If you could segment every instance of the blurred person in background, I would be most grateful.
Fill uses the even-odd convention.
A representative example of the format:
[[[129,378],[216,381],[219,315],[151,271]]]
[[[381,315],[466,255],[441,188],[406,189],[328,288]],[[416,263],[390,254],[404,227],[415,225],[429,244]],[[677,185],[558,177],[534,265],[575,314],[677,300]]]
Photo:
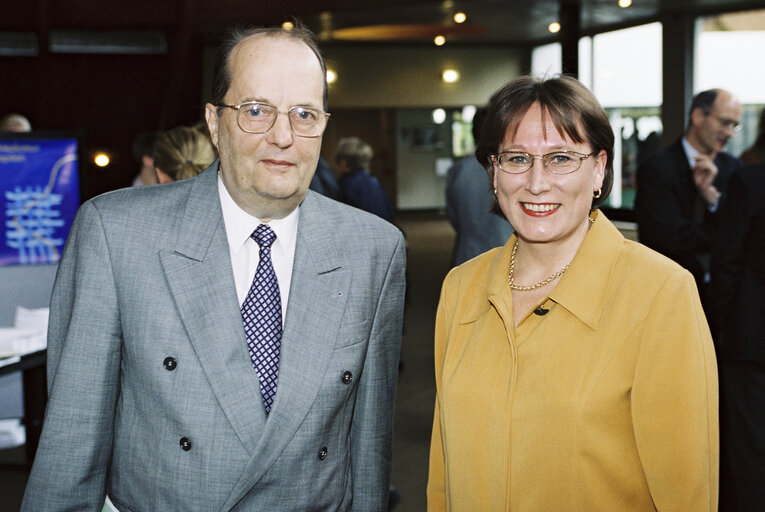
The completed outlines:
[[[710,89],[696,94],[692,100],[686,133],[672,145],[649,156],[638,168],[635,207],[640,242],[675,261],[693,273],[705,309],[709,309],[710,252],[715,237],[718,211],[725,198],[729,178],[734,171],[741,168],[743,162],[723,150],[730,139],[740,128],[741,107],[737,98],[725,89]]]
[[[758,135],[753,145],[743,153],[742,153],[740,158],[746,165],[765,164],[765,107],[760,112],[758,127]]]
[[[207,134],[193,127],[180,126],[165,132],[159,139],[156,144],[153,156],[154,167],[159,183],[166,183],[189,178],[198,175],[214,161],[216,156],[213,144]]]
[[[341,200],[340,187],[334,172],[326,160],[322,157],[320,157],[314,174],[309,185],[309,189],[335,200]]]
[[[446,189],[446,211],[448,219],[457,234],[453,255],[453,266],[459,265],[472,258],[495,247],[503,246],[512,233],[512,228],[505,218],[495,214],[492,210],[494,199],[491,182],[485,167],[471,154],[456,162],[447,172]],[[480,139],[480,129],[488,111],[484,107],[478,109],[473,119],[472,132],[476,145]]]
[[[711,319],[719,363],[721,408],[720,512],[752,512],[765,511],[765,400],[765,165],[757,165],[744,168],[731,176],[728,189],[728,199],[721,209],[718,235],[712,248]]]
[[[30,132],[32,129],[30,121],[23,115],[15,113],[8,113],[0,119],[0,132],[12,132],[19,133]]]
[[[160,132],[145,132],[138,135],[134,141],[132,147],[132,153],[134,158],[140,166],[139,171],[133,180],[132,185],[133,187],[158,183],[156,174],[154,167],[153,155],[155,146],[162,133]]]
[[[373,150],[368,144],[356,137],[340,139],[335,156],[336,168],[343,202],[360,209],[374,214],[392,223],[394,216],[394,209],[387,195],[377,179],[369,173],[369,168],[373,155]]]

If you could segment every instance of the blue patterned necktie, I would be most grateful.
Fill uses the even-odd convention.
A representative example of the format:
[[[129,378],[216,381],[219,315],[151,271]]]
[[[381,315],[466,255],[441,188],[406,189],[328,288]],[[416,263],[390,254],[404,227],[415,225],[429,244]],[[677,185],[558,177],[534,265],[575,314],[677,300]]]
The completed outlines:
[[[260,246],[258,266],[250,289],[242,305],[241,310],[249,351],[253,366],[258,374],[265,410],[269,414],[276,393],[280,348],[282,332],[280,292],[271,257],[271,247],[277,236],[269,226],[261,223],[250,236]]]

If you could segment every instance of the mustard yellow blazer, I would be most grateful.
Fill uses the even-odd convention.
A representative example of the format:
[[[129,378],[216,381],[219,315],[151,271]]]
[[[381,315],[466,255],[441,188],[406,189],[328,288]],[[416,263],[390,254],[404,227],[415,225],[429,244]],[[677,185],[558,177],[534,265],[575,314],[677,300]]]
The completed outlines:
[[[541,306],[548,311],[542,315],[531,312],[514,328],[512,294],[507,284],[508,263],[515,236],[503,247],[494,249],[452,270],[445,280],[438,309],[435,337],[436,397],[427,494],[429,511],[596,512],[668,511],[711,512],[718,510],[718,391],[714,348],[692,275],[669,259],[626,238],[598,211],[594,223],[566,273]]]

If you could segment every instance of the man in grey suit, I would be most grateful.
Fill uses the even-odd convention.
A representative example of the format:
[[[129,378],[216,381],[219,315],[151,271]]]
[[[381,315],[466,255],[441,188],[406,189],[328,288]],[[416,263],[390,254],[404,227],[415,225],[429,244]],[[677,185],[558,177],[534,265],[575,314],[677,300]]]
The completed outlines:
[[[496,198],[491,189],[491,182],[486,167],[472,154],[461,159],[448,169],[446,183],[446,208],[447,218],[457,234],[452,259],[452,265],[457,266],[490,249],[504,245],[513,232],[513,228],[504,217],[494,213]],[[473,118],[472,132],[476,145],[480,137],[480,131],[487,112],[486,107],[480,107]]]
[[[49,399],[44,428],[22,509],[27,511],[100,510],[107,494],[112,508],[121,511],[385,511],[391,470],[393,411],[402,320],[404,281],[404,241],[399,231],[387,222],[308,191],[327,121],[325,68],[311,35],[301,30],[261,29],[234,34],[224,47],[214,79],[213,103],[206,105],[207,123],[221,158],[198,177],[167,185],[120,190],[96,198],[81,206],[60,266],[52,298],[49,338]]]

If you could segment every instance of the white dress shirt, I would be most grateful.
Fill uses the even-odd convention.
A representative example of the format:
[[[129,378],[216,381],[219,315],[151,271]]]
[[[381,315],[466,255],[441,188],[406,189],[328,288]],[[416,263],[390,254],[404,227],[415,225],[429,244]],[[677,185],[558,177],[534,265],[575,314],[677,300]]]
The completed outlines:
[[[682,138],[682,144],[691,169],[692,169],[695,164],[695,157],[701,153],[693,147],[687,140],[687,139],[684,135]],[[712,213],[716,213],[719,204],[719,200],[714,203],[710,205],[706,204],[707,209]]]
[[[259,260],[259,245],[249,236],[262,223],[259,219],[248,214],[238,206],[228,192],[219,174],[218,179],[218,189],[238,299],[240,306],[244,301],[251,286]],[[299,207],[284,218],[272,220],[266,224],[272,228],[277,237],[271,248],[272,261],[280,291],[283,326],[286,314],[295,252],[299,211]]]

